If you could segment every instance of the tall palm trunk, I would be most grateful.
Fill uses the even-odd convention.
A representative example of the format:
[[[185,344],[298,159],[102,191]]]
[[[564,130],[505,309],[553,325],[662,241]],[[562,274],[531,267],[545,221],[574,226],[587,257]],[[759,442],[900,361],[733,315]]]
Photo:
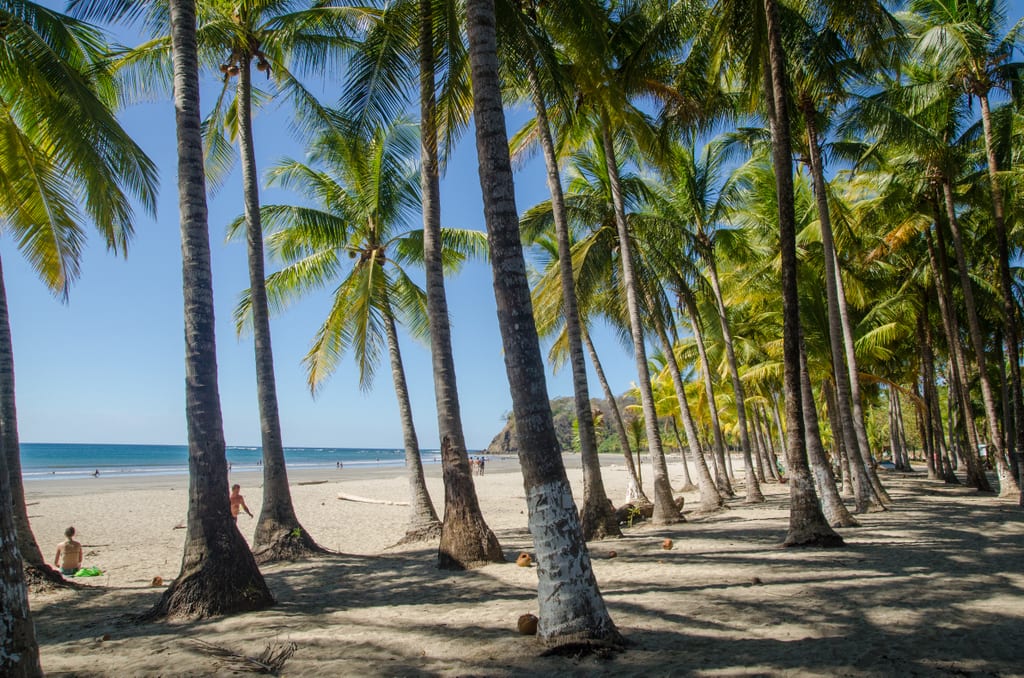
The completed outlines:
[[[618,167],[607,110],[601,109],[601,133],[618,236],[620,261],[622,269],[622,283],[625,293],[642,407],[653,471],[655,495],[652,522],[662,525],[678,522],[681,516],[674,503],[659,428],[648,366],[636,277],[633,265],[632,249],[621,191]]]
[[[529,526],[538,558],[539,638],[550,645],[584,644],[617,645],[622,640],[609,615],[596,582],[559,449],[546,390],[544,367],[534,321],[529,287],[521,245],[498,70],[493,0],[470,0],[466,3],[475,123],[480,174],[499,322],[520,447],[520,457],[529,512]]]
[[[937,431],[932,422],[932,412],[933,406],[931,385],[929,381],[934,371],[932,350],[925,333],[925,328],[928,324],[928,297],[926,292],[922,290],[922,297],[923,305],[917,321],[916,335],[919,351],[919,377],[922,385],[921,394],[924,413],[920,416],[921,422],[922,440],[926,448],[926,461],[929,480],[942,480],[942,461],[939,451],[938,439],[942,437],[941,426]]]
[[[37,581],[46,585],[67,586],[65,579],[47,564],[32,531],[28,515],[21,469],[20,448],[17,420],[13,347],[5,285],[0,266],[0,453],[5,459],[6,476],[10,502],[2,505],[10,508],[17,543],[16,547],[24,568],[23,577],[29,585]]]
[[[421,186],[424,233],[423,239],[428,317],[435,393],[445,489],[445,507],[438,556],[439,567],[443,569],[463,569],[505,560],[499,542],[483,518],[472,479],[460,413],[441,254],[440,179],[437,135],[432,0],[420,0],[419,62],[421,118]]]
[[[939,397],[937,392],[931,324],[925,317],[921,323],[922,331],[922,337],[921,341],[924,372],[923,385],[930,405],[928,409],[929,426],[933,431],[936,452],[935,468],[946,484],[960,484],[949,461],[950,457],[942,422]],[[949,400],[953,401],[952,393]]]
[[[778,202],[781,267],[783,332],[783,358],[787,438],[786,455],[790,478],[790,525],[784,544],[788,546],[807,545],[829,546],[842,544],[842,540],[827,523],[818,503],[808,467],[800,378],[803,361],[797,283],[796,239],[792,157],[787,97],[787,81],[778,10],[775,0],[764,0],[768,44],[771,90],[767,93],[771,99],[770,132]]]
[[[859,370],[856,355],[853,331],[849,316],[844,285],[837,257],[835,258],[834,265],[838,305],[843,336],[844,347],[849,375],[851,413],[858,446],[850,452],[849,457],[862,463],[869,479],[877,504],[882,507],[892,500],[881,483],[873,464],[866,428],[860,388]]]
[[[418,441],[413,418],[395,320],[389,309],[384,320],[394,387],[398,403],[403,435],[406,467],[409,473],[410,505],[409,523],[405,534],[400,543],[424,540],[440,536],[441,524],[427,490]]]
[[[264,268],[264,255],[257,170],[255,158],[251,106],[252,92],[250,55],[240,55],[238,86],[238,120],[245,216],[256,373],[257,395],[260,419],[263,467],[263,501],[254,536],[252,549],[258,563],[268,563],[286,560],[295,560],[326,551],[317,544],[299,522],[295,513],[290,491],[284,454],[278,406]]]
[[[227,466],[217,376],[214,311],[202,143],[200,128],[198,66],[195,31],[196,11],[194,0],[170,0],[178,161],[178,187],[181,224],[186,360],[186,417],[188,430],[190,475],[187,526],[181,571],[147,617],[204,617],[265,608],[274,602],[252,554],[232,518],[228,498]]]
[[[1010,368],[1010,395],[1012,416],[1007,419],[1007,453],[1012,455],[1016,452],[1018,460],[1018,484],[1020,488],[1019,503],[1024,508],[1024,463],[1019,462],[1024,459],[1024,396],[1022,390],[1016,305],[1009,265],[1009,250],[1002,191],[998,175],[998,168],[992,134],[990,103],[986,92],[979,96],[985,142],[987,163],[992,195],[994,223],[996,228],[1001,293],[1003,308],[1004,340]]]
[[[553,138],[533,56],[528,54],[526,62],[531,94],[537,117],[537,126],[545,162],[547,182],[550,194],[557,242],[564,316],[573,380],[574,402],[580,440],[584,493],[581,520],[584,538],[588,540],[622,536],[613,507],[607,496],[601,474],[593,419],[590,406],[589,391],[572,260],[568,222]]]
[[[803,404],[804,421],[807,428],[807,442],[808,458],[816,489],[821,502],[821,508],[829,524],[833,527],[856,527],[860,525],[846,507],[841,497],[832,467],[825,453],[820,434],[820,424],[816,407]],[[809,375],[806,371],[801,370],[801,388],[804,399],[813,402],[813,393]],[[831,409],[835,395],[826,393],[826,400]],[[825,390],[829,386],[826,381]]]
[[[714,484],[706,463],[696,427],[693,420],[686,396],[680,368],[672,345],[660,317],[655,317],[654,324],[663,348],[680,411],[688,446],[696,464],[701,498],[701,510],[710,511],[720,508],[724,503]],[[685,469],[686,467],[686,455],[681,448]],[[686,480],[692,483],[687,470]]]
[[[725,470],[725,447],[714,394],[711,365],[708,357],[699,315],[695,302],[690,294],[684,294],[683,299],[688,311],[691,321],[691,325],[702,367],[704,387],[709,406],[709,413],[711,418],[714,448],[713,453],[716,460],[716,482],[720,501],[723,496],[733,497],[735,494]]]
[[[13,436],[9,436],[7,425],[17,420],[14,415],[13,362],[11,355],[11,338],[2,268],[0,265],[0,375],[0,417],[0,444],[4,445],[0,452],[0,506],[5,507],[0,513],[0,674],[14,678],[43,676],[39,661],[39,652],[30,611],[25,576],[25,568],[19,547],[17,523],[18,506],[25,507],[24,497],[16,504],[11,491],[13,483],[8,470],[8,438],[13,438],[14,456],[19,456],[16,425]],[[20,470],[17,479],[20,487]]]
[[[583,328],[582,339],[586,346],[603,392],[608,403],[613,422],[613,427],[616,433],[623,454],[628,477],[626,503],[636,501],[644,505],[652,504],[645,494],[639,480],[633,458],[628,434],[616,398],[609,385],[602,365],[588,332]]]
[[[967,484],[982,491],[992,491],[979,459],[977,442],[973,437],[973,432],[966,420],[970,409],[967,386],[966,363],[962,354],[959,329],[957,325],[956,315],[952,307],[950,276],[937,206],[936,204],[935,232],[939,243],[933,243],[930,230],[924,234],[929,256],[929,262],[936,284],[936,289],[944,331],[949,349],[949,361],[953,378],[951,384],[953,392],[949,400],[950,408],[955,401],[964,415],[963,429],[970,443],[964,455],[967,471]],[[951,432],[950,436],[951,446],[955,438]],[[950,417],[950,427],[954,422]]]
[[[835,379],[837,414],[842,429],[836,433],[842,436],[846,450],[858,450],[859,446],[851,408],[851,376],[847,366],[847,357],[843,342],[843,333],[839,307],[845,304],[845,298],[839,299],[837,283],[838,271],[836,266],[837,258],[835,249],[822,160],[815,121],[817,111],[809,99],[805,99],[803,109],[808,140],[811,172],[822,240],[827,308],[829,342],[832,361],[832,372]],[[866,512],[871,508],[872,498],[868,469],[862,455],[858,455],[852,467],[857,512]]]
[[[942,186],[948,221],[952,238],[963,295],[969,335],[974,351],[986,420],[989,442],[992,448],[990,452],[995,461],[1000,484],[1000,496],[1018,496],[1021,489],[1009,468],[1003,452],[1002,437],[999,428],[995,399],[987,369],[984,343],[976,308],[958,219],[955,210],[952,188],[948,178],[943,177]]]
[[[710,253],[708,257],[708,272],[716,303],[716,307],[723,335],[723,342],[725,346],[727,362],[736,404],[737,420],[742,451],[745,463],[745,503],[759,503],[764,501],[764,497],[760,489],[753,461],[746,411],[744,390],[739,374],[732,336],[721,291],[714,254]]]

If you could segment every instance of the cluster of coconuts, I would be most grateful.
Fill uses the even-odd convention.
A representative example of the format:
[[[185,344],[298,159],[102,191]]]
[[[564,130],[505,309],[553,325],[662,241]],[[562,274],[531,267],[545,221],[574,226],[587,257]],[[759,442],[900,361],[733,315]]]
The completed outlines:
[[[240,68],[236,62],[233,61],[220,64],[219,69],[225,76],[225,78],[237,76],[240,72]],[[258,71],[267,73],[268,78],[271,68],[270,63],[266,60],[265,55],[261,53],[257,53],[258,60],[256,66]]]

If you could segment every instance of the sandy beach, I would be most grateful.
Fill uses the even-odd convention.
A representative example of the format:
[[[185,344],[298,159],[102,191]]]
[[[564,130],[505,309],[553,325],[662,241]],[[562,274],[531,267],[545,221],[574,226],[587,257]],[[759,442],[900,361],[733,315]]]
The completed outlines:
[[[543,657],[534,638],[518,635],[515,622],[522,613],[536,613],[536,570],[512,563],[519,551],[531,551],[521,476],[516,461],[492,459],[476,484],[484,516],[500,540],[509,562],[466,572],[438,571],[435,542],[392,548],[405,531],[407,507],[338,500],[339,493],[387,501],[406,501],[407,481],[401,469],[332,469],[289,474],[296,510],[305,527],[323,545],[339,554],[310,561],[262,568],[278,604],[263,612],[192,622],[140,624],[130,618],[154,604],[162,589],[149,586],[155,575],[169,581],[179,572],[184,533],[188,478],[181,476],[31,482],[26,487],[33,530],[47,557],[51,559],[65,527],[74,525],[85,548],[86,564],[106,572],[75,590],[31,595],[43,669],[51,676],[190,676],[231,674],[238,667],[201,645],[211,643],[241,655],[258,655],[267,647],[294,642],[296,649],[281,675],[439,676],[604,675],[626,676],[841,675],[846,676],[973,675],[1024,676],[1024,513],[1012,502],[925,480],[923,473],[884,475],[896,503],[893,511],[860,516],[863,527],[841,531],[849,546],[834,550],[780,549],[788,519],[788,487],[765,484],[766,504],[751,506],[732,500],[727,511],[701,516],[686,511],[688,522],[664,529],[642,524],[627,528],[623,539],[589,544],[596,575],[613,618],[629,642],[626,651],[610,657]],[[604,480],[614,503],[623,502],[626,474],[616,459],[603,459]],[[259,473],[233,473],[255,515],[262,501]],[[439,467],[427,465],[428,485],[439,512],[443,498]],[[583,495],[578,458],[566,457],[576,497]],[[249,539],[256,521],[243,515],[238,526]],[[678,457],[669,469],[676,484],[680,479]],[[672,551],[660,548],[665,536],[675,540]]]

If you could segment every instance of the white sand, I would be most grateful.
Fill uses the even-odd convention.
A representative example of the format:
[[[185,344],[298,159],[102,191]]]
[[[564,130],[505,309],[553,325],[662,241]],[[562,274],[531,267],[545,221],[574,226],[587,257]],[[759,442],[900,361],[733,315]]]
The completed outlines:
[[[263,571],[279,604],[266,611],[197,622],[138,624],[128,617],[151,607],[162,591],[148,586],[155,575],[170,580],[178,573],[185,530],[187,477],[32,482],[26,486],[34,533],[50,559],[66,525],[74,524],[85,547],[86,564],[106,571],[87,588],[31,596],[44,669],[50,676],[211,675],[232,672],[230,664],[199,649],[196,639],[254,656],[275,642],[297,643],[282,675],[639,675],[946,675],[957,673],[1024,676],[1024,513],[1012,503],[927,481],[920,475],[886,475],[897,510],[861,517],[864,527],[841,531],[849,546],[835,550],[780,549],[788,519],[786,486],[764,485],[768,503],[749,507],[734,499],[729,510],[668,528],[639,525],[625,530],[625,539],[590,544],[596,575],[612,616],[632,645],[612,658],[541,657],[535,639],[518,635],[515,620],[525,612],[536,613],[536,570],[517,567],[511,562],[520,550],[530,551],[522,482],[517,463],[492,460],[476,483],[484,515],[511,561],[463,573],[436,569],[436,542],[390,549],[404,533],[408,508],[337,500],[338,492],[391,501],[406,499],[407,481],[400,470],[334,470],[291,474],[293,496],[299,520],[321,544],[340,554],[307,562],[266,567]],[[616,459],[603,459],[605,484],[616,505],[623,500],[626,474]],[[259,474],[232,474],[256,516],[261,500]],[[444,498],[437,466],[428,466],[428,485],[439,512]],[[577,459],[567,458],[576,497],[583,493]],[[250,538],[256,521],[242,515],[238,526]],[[660,549],[665,536],[675,540],[671,552]],[[669,468],[678,483],[678,464]]]

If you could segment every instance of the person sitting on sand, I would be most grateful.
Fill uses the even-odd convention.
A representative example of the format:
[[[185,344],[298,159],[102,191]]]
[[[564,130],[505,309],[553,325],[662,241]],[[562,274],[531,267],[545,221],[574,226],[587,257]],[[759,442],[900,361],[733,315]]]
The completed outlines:
[[[241,508],[251,517],[253,517],[253,515],[247,506],[243,497],[240,493],[240,484],[236,484],[231,487],[230,501],[231,513],[236,522]]]
[[[72,575],[80,569],[83,561],[83,552],[82,545],[77,541],[73,539],[76,532],[74,526],[66,528],[65,533],[66,540],[58,545],[54,562],[54,565],[59,568],[60,572],[65,575]]]

